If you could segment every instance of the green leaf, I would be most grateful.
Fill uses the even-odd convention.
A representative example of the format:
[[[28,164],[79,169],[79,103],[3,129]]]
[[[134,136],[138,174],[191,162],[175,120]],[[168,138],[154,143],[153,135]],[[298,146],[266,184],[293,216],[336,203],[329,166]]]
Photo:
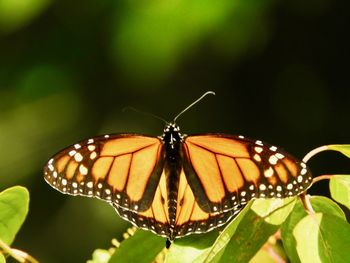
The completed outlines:
[[[220,259],[220,262],[248,262],[259,250],[266,242],[270,236],[276,232],[281,224],[288,216],[292,210],[295,203],[295,198],[290,198],[286,199],[265,199],[267,200],[259,199],[255,200],[251,208],[244,216],[237,228],[235,233],[227,245]],[[216,259],[210,262],[218,262]]]
[[[182,263],[191,262],[197,262],[199,263],[207,261],[213,257],[215,257],[220,250],[220,249],[224,248],[232,236],[239,222],[242,218],[245,213],[250,209],[251,203],[249,203],[225,228],[219,236],[219,230],[214,230],[208,233],[204,234],[197,235],[193,235],[176,240],[171,246],[166,258],[165,263],[176,262],[184,262]]]
[[[329,263],[338,262],[350,262],[349,243],[350,245],[350,224],[340,218],[340,217],[328,214],[317,213],[312,215],[308,215],[301,220],[296,226],[293,233],[296,239],[296,249],[302,263],[303,262],[320,262],[324,263],[331,262]]]
[[[287,262],[287,259],[283,249],[280,245],[274,244],[270,244],[272,243],[268,242],[269,246],[268,249],[263,249],[265,248],[260,249],[255,255],[249,262],[250,263],[262,263],[260,262],[267,263],[286,262]],[[281,259],[280,261],[276,260],[276,256],[277,257]]]
[[[350,209],[350,175],[333,175],[330,180],[330,190],[332,198],[345,206]]]
[[[156,256],[164,249],[165,245],[165,239],[154,234],[148,231],[137,230],[135,234],[122,242],[119,248],[117,249],[108,262],[111,263],[135,262],[142,263],[146,263],[153,262]]]
[[[169,252],[166,257],[165,261],[166,263],[175,262],[180,262],[184,263],[191,262],[203,262],[203,256],[210,248],[215,241],[219,234],[218,230],[215,230],[205,234],[196,234],[176,240],[170,247]]]
[[[227,245],[234,234],[239,224],[242,220],[251,207],[251,206],[253,202],[249,202],[239,214],[228,224],[218,237],[213,245],[208,252],[203,255],[204,257],[204,262],[218,262],[223,254]]]
[[[19,186],[15,186],[7,189],[0,193],[0,239],[7,244],[10,245],[13,241],[17,233],[24,221],[28,212],[29,202],[29,193],[27,189],[23,187]]]
[[[1,252],[0,254],[0,263],[6,263],[6,260],[3,254]]]
[[[350,158],[350,144],[345,144],[343,145],[327,145],[327,148],[331,150],[337,151],[343,154],[349,158]]]
[[[302,219],[308,215],[304,208],[302,203],[299,199],[293,210],[286,221],[282,225],[281,230],[281,234],[284,247],[289,259],[296,263],[301,261],[296,250],[296,240],[293,232],[296,226]],[[319,196],[311,196],[310,201],[315,212],[320,212],[338,217],[342,220],[346,220],[345,214],[339,206],[334,202],[330,199],[325,197]]]
[[[109,251],[102,249],[97,249],[93,252],[92,256],[92,260],[88,260],[87,263],[107,263],[111,257],[111,253],[110,255]]]

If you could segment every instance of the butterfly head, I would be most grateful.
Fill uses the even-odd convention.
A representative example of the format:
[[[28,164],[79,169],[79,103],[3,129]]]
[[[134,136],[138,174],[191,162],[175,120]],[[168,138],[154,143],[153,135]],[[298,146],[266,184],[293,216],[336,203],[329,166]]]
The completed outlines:
[[[171,123],[167,123],[163,131],[162,140],[166,143],[168,143],[171,147],[172,149],[177,143],[178,145],[181,141],[183,136],[181,135],[179,126],[173,122]]]

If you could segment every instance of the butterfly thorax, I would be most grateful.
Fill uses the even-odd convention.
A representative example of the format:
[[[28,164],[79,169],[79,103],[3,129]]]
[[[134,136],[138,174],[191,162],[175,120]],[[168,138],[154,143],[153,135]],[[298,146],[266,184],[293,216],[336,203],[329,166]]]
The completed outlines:
[[[170,223],[170,231],[172,232],[175,227],[176,212],[177,204],[177,199],[180,173],[182,168],[181,143],[183,138],[177,125],[172,123],[166,125],[164,129],[164,133],[161,137],[163,141],[165,150],[165,155],[164,170],[166,175],[166,179],[168,192],[168,211]],[[169,237],[172,239],[172,236]]]

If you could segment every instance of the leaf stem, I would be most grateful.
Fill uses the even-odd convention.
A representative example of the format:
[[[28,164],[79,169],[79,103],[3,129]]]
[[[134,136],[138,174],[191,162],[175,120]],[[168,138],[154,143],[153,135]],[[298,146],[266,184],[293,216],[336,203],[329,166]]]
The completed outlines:
[[[1,250],[9,255],[15,259],[19,262],[24,263],[39,263],[38,261],[27,253],[23,251],[17,249],[13,249],[0,239],[0,250]]]
[[[306,211],[310,214],[315,214],[315,212],[312,207],[310,200],[310,195],[305,194],[307,193],[303,193],[299,195],[300,198]]]
[[[318,176],[314,178],[313,177],[312,184],[313,184],[322,180],[327,180],[331,179],[332,175],[322,175]]]
[[[312,150],[308,153],[305,156],[302,161],[305,163],[315,155],[323,151],[329,150],[328,146],[322,146],[317,148],[316,148]]]

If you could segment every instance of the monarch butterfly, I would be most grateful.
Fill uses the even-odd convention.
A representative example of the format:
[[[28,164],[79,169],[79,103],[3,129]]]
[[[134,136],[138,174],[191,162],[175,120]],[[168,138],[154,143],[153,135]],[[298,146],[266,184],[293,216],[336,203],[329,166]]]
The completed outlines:
[[[258,140],[253,140],[240,136],[212,133],[187,136],[182,134],[175,122],[180,115],[208,94],[216,94],[208,91],[174,118],[173,122],[167,123],[162,136],[157,137],[134,134],[122,134],[106,135],[79,142],[63,150],[50,159],[44,169],[44,178],[51,186],[65,194],[95,197],[102,199],[111,204],[122,218],[143,229],[149,230],[159,235],[167,238],[167,246],[176,238],[195,233],[207,232],[224,224],[238,213],[249,200],[256,198],[282,198],[297,195],[307,190],[311,183],[311,174],[305,164],[278,148]]]

